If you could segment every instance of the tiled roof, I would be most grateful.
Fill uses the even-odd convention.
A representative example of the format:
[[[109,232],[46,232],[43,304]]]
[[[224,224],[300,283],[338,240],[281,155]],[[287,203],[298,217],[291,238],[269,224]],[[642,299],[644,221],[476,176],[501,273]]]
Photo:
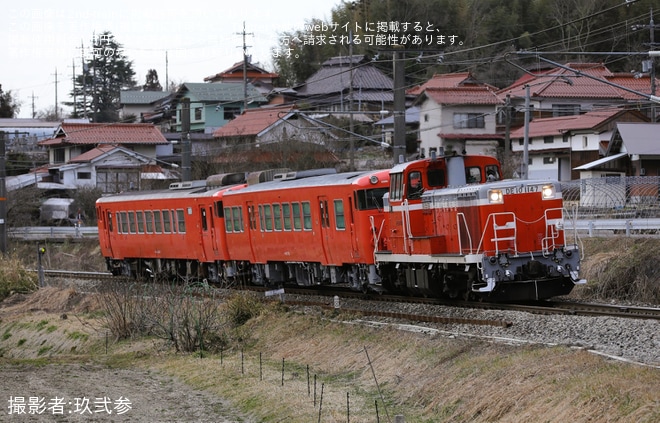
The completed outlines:
[[[592,111],[585,114],[547,118],[537,118],[530,122],[529,127],[529,138],[536,137],[558,135],[573,130],[582,130],[593,129],[607,121],[628,112],[620,109],[609,109],[600,111]],[[524,138],[524,127],[521,127],[511,132],[510,138]]]
[[[285,106],[283,107],[266,107],[246,110],[240,115],[223,126],[214,131],[213,136],[218,138],[223,137],[248,136],[255,136],[278,121],[284,118],[293,110],[294,106]]]
[[[150,91],[128,90],[120,91],[120,104],[150,104],[162,99],[171,94],[167,91]]]
[[[216,102],[242,102],[244,99],[244,88],[242,83],[187,83],[183,84],[177,93],[177,98],[182,98],[187,92],[198,101],[211,103]],[[247,95],[249,100],[261,103],[267,102],[267,100],[252,84],[247,83]]]
[[[65,123],[61,124],[59,128],[56,132],[55,137],[38,143],[45,146],[63,144],[91,144],[95,145],[102,144],[167,144],[168,142],[158,128],[151,124],[96,123]]]
[[[204,81],[222,80],[224,78],[228,78],[232,79],[236,77],[242,77],[243,73],[243,61],[239,61],[230,67],[217,74],[204,78]],[[246,68],[248,79],[257,78],[268,78],[273,79],[279,77],[279,74],[268,72],[262,68],[252,63],[248,63]]]
[[[473,78],[470,72],[462,72],[460,73],[440,74],[436,74],[430,79],[424,83],[408,90],[406,94],[414,95],[418,95],[422,93],[427,89],[436,88],[456,88],[468,84],[478,84]],[[495,91],[496,88],[492,87]]]
[[[424,91],[424,95],[439,104],[458,104],[481,105],[492,105],[503,104],[503,100],[497,96],[495,92],[491,90],[487,85],[482,86],[469,86],[454,88],[428,88]]]
[[[380,91],[393,89],[393,80],[375,67],[368,61],[363,60],[365,56],[352,56],[353,60],[348,57],[334,57],[325,62],[320,69],[306,80],[305,82],[298,90],[299,95],[304,96],[308,96],[332,94],[347,91],[351,85],[351,72],[353,80],[353,90],[378,90]],[[354,64],[351,71],[351,61]]]
[[[593,99],[606,99],[639,100],[640,96],[585,76],[577,76],[574,72],[560,68],[555,68],[536,75],[525,75],[508,87],[498,92],[502,97],[509,93],[512,97],[525,98],[525,85],[530,85],[530,97]],[[600,63],[568,63],[566,66],[593,77],[611,82],[642,93],[650,93],[650,81],[648,75],[637,78],[631,74],[613,74],[607,67]]]
[[[119,147],[112,145],[104,145],[92,149],[84,153],[77,156],[69,161],[71,163],[76,163],[89,162],[102,155]]]

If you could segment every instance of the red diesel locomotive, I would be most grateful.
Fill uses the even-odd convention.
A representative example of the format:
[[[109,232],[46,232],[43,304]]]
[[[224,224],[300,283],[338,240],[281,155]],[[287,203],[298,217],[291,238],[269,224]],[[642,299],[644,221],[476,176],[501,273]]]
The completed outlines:
[[[391,186],[385,200],[388,217],[387,250],[375,253],[384,285],[405,286],[407,290],[434,293],[466,298],[474,294],[493,300],[528,300],[541,299],[569,293],[575,284],[583,282],[578,277],[580,259],[577,245],[566,245],[563,226],[564,217],[561,188],[558,182],[535,180],[501,180],[500,166],[495,158],[484,156],[450,156],[416,161],[395,166],[390,172]]]
[[[300,285],[338,284],[358,290],[397,291],[462,298],[483,297],[495,300],[536,300],[568,293],[577,282],[580,260],[578,246],[565,243],[561,186],[554,181],[502,180],[498,160],[485,156],[453,156],[425,159],[397,165],[393,169],[367,172],[329,173],[325,170],[282,173],[267,182],[232,184],[213,188],[189,183],[175,184],[170,190],[121,194],[98,199],[97,206],[100,244],[110,270],[118,274],[204,278],[216,283],[239,281],[247,283],[278,286],[288,283]]]

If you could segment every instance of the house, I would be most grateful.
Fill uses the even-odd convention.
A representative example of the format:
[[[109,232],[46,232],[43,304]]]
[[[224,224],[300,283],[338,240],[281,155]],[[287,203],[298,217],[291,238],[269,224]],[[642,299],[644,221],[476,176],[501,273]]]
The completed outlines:
[[[130,90],[122,90],[120,93],[120,107],[119,114],[121,121],[126,123],[135,122],[143,122],[145,116],[150,116],[154,113],[159,102],[171,95],[168,91],[152,91]]]
[[[204,82],[213,83],[238,83],[243,84],[245,81],[253,86],[259,91],[266,96],[273,90],[274,84],[279,77],[279,74],[266,71],[257,65],[248,61],[236,63],[229,68],[217,74],[204,78]]]
[[[659,194],[658,176],[660,176],[660,124],[655,123],[623,122],[616,125],[603,157],[575,168],[580,174],[580,205],[591,207],[621,208],[629,204],[656,204]]]
[[[639,111],[616,108],[590,111],[584,114],[535,119],[528,124],[528,175],[530,179],[557,179],[561,182],[579,178],[579,172],[572,169],[600,158],[604,153],[614,130],[618,122],[644,122],[648,119]],[[521,127],[511,132],[510,137],[513,152],[522,153],[524,149],[525,128]]]
[[[329,143],[337,138],[324,125],[298,111],[294,106],[276,106],[247,110],[230,122],[213,133],[216,142],[207,155],[218,155],[218,151],[229,152],[218,159],[223,161],[228,157],[238,160],[245,159],[247,150],[254,153],[251,159],[264,161],[263,155],[272,155],[272,151],[289,154],[294,159],[303,151],[314,151],[315,161],[321,161],[325,165],[338,163],[336,157],[329,152]],[[232,156],[230,152],[236,151],[241,158]]]
[[[441,148],[446,152],[454,151],[459,153],[495,155],[498,147],[503,141],[503,134],[497,132],[497,123],[496,116],[498,108],[504,104],[503,100],[497,96],[495,87],[478,81],[468,72],[448,74],[436,74],[426,83],[412,89],[407,93],[417,95],[414,105],[419,106],[419,127],[420,155],[427,156],[434,152],[439,152]]]
[[[48,170],[49,176],[42,181],[73,187],[99,186],[104,189],[112,187],[110,180],[114,180],[114,187],[123,187],[123,189],[139,188],[142,183],[122,174],[129,173],[127,168],[132,168],[134,173],[138,173],[138,169],[145,164],[158,161],[158,156],[165,156],[172,153],[172,146],[153,124],[93,123],[72,123],[64,121],[51,138],[38,143],[48,149],[49,161]],[[92,169],[97,165],[103,169],[99,172]]]
[[[529,88],[530,111],[533,119],[537,117],[555,117],[579,114],[616,105],[621,106],[628,105],[638,107],[643,104],[650,105],[649,101],[645,97],[635,93],[651,93],[651,83],[649,75],[638,75],[627,73],[612,73],[603,63],[567,63],[566,67],[579,72],[582,76],[566,69],[555,67],[525,74],[512,84],[497,93],[503,98],[509,97],[512,105],[520,111],[519,115],[515,121],[519,125],[523,125],[522,115]]]
[[[352,99],[354,111],[379,111],[385,108],[392,109],[394,99],[393,94],[393,80],[374,66],[372,62],[364,55],[333,57],[323,62],[320,69],[311,76],[300,86],[295,88],[300,101],[306,103],[312,110],[344,112],[350,110],[349,105]]]
[[[182,99],[188,99],[190,103],[190,132],[194,132],[210,134],[230,121],[241,113],[245,107],[246,97],[243,84],[224,82],[222,83],[183,83],[175,95],[176,111],[176,119],[172,129],[176,132],[182,132]],[[265,96],[251,84],[247,83],[247,108],[255,108],[268,102]]]

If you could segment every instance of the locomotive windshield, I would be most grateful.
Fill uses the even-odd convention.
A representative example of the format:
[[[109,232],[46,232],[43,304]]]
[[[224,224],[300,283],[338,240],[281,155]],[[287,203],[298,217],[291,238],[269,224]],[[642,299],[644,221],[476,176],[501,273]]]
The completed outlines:
[[[360,190],[356,192],[356,204],[358,210],[364,210],[383,209],[383,195],[388,192],[388,188],[376,188],[370,189]]]

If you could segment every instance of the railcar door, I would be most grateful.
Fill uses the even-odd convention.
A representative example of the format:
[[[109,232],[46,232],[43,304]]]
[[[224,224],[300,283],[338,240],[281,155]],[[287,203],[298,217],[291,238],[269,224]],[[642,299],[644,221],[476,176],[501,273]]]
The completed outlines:
[[[210,257],[213,253],[215,244],[211,234],[210,225],[210,221],[212,221],[212,213],[207,209],[205,205],[199,204],[198,209],[199,228],[202,247],[202,261],[209,261]]]
[[[258,229],[257,224],[259,219],[258,212],[258,207],[251,201],[246,201],[246,207],[248,218],[248,225],[250,245],[250,251],[253,263],[258,261],[261,258],[256,256],[255,251],[255,245],[261,241],[261,234]]]
[[[101,241],[103,250],[109,257],[113,257],[111,240],[110,239],[114,231],[113,224],[113,213],[109,210],[98,207],[97,210],[97,214],[99,221],[98,227],[99,233],[99,238]]]
[[[331,226],[330,219],[330,215],[329,202],[327,196],[318,196],[320,226],[322,237],[322,246],[325,257],[325,263],[330,264],[340,264],[334,262],[332,255],[332,251],[334,243],[333,237],[334,233]]]

